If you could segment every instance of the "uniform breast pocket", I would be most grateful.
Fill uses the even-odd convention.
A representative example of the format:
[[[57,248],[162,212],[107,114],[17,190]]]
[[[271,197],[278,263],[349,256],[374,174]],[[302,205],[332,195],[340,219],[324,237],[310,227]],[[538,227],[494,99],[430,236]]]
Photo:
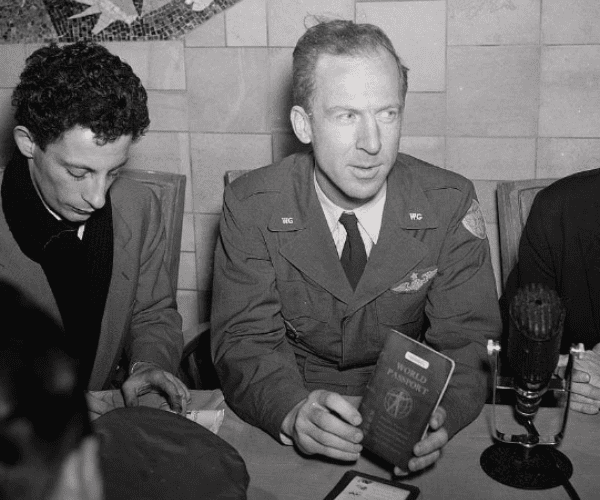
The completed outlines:
[[[425,294],[416,294],[400,293],[389,290],[376,299],[376,307],[379,323],[397,330],[412,337],[418,336],[421,332],[424,320]]]
[[[310,323],[316,321],[322,323],[327,322],[329,315],[328,307],[331,303],[331,299],[328,293],[300,280],[292,281],[278,281],[278,288],[282,305],[282,314],[285,319],[299,326],[303,323]]]

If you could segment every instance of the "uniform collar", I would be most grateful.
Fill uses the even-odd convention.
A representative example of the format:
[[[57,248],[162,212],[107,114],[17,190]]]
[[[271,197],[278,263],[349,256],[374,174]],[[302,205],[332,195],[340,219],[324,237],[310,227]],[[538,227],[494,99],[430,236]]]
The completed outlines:
[[[303,229],[316,217],[323,218],[323,211],[316,192],[314,180],[314,157],[312,153],[297,154],[292,162],[290,176],[281,185],[280,193],[268,225],[269,230],[277,232],[284,231],[295,231]],[[410,167],[399,157],[389,175],[387,181],[385,206],[393,210],[396,223],[400,228],[414,230],[433,228],[439,226],[436,214],[428,199],[422,186],[415,177]],[[326,227],[330,227],[328,219]]]
[[[395,209],[398,223],[401,228],[415,230],[438,227],[438,222],[435,210],[431,205],[426,195],[423,187],[415,177],[411,168],[403,162],[399,157],[388,178],[388,199],[389,205]]]

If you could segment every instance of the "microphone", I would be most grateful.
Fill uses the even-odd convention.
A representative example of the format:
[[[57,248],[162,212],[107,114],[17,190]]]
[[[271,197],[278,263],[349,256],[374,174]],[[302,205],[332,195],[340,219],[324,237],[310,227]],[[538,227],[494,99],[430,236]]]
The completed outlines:
[[[546,392],[551,378],[558,363],[565,316],[565,310],[557,293],[553,290],[536,283],[520,288],[510,304],[509,313],[510,320],[507,357],[514,377],[513,382],[516,398],[515,411],[518,420],[527,421],[532,419],[538,410],[542,397]]]
[[[580,348],[572,347],[564,381],[553,376],[559,360],[565,315],[565,310],[557,292],[542,284],[533,283],[520,288],[510,303],[507,348],[506,357],[513,377],[500,377],[498,371],[500,344],[489,340],[487,353],[494,355],[493,394],[494,443],[481,454],[480,463],[486,473],[500,483],[517,488],[528,489],[546,489],[562,485],[569,491],[573,468],[569,459],[555,448],[562,439],[566,426],[570,396],[570,382],[573,358]],[[534,424],[543,396],[549,389],[567,393],[566,402],[560,432],[551,439],[542,439]],[[514,420],[527,430],[525,434],[511,435],[498,431],[496,425],[496,388],[512,390],[515,394]],[[498,380],[505,381],[498,386]]]

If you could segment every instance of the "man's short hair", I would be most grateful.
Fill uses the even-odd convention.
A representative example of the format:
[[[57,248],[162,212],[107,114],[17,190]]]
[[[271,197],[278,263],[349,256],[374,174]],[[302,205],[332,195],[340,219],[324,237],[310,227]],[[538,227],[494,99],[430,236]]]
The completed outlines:
[[[66,355],[60,347],[62,331],[56,324],[40,311],[32,307],[17,289],[0,282],[0,300],[3,310],[3,332],[0,341],[0,498],[9,500],[16,499],[44,499],[53,489],[63,462],[70,452],[78,447],[84,437],[92,433],[83,390],[78,381],[75,361]]]
[[[297,43],[293,53],[293,104],[303,107],[307,113],[311,111],[315,88],[315,68],[320,56],[326,54],[337,56],[348,56],[369,55],[381,50],[389,52],[393,57],[398,67],[399,76],[402,83],[402,97],[405,98],[408,86],[407,79],[408,68],[404,66],[387,35],[379,27],[369,24],[359,24],[346,20],[332,20],[318,23],[307,30]]]
[[[60,47],[54,43],[36,50],[27,60],[19,82],[13,93],[12,99],[17,124],[27,127],[39,147],[44,151],[47,145],[59,139],[63,133],[77,126],[89,129],[94,133],[99,144],[111,142],[124,135],[131,135],[134,141],[143,135],[150,123],[147,105],[147,94],[140,80],[129,65],[99,44],[83,41]]]

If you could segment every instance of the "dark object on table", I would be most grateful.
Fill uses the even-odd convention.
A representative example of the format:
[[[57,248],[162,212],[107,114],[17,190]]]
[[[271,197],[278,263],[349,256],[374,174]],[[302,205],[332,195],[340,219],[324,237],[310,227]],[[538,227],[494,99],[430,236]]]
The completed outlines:
[[[351,496],[358,498],[371,498],[375,499],[392,498],[399,500],[416,500],[420,493],[419,488],[413,485],[388,480],[375,476],[363,473],[355,470],[351,470],[346,472],[340,480],[328,494],[324,500],[337,500],[347,498]]]
[[[101,440],[100,452],[105,484],[105,500],[189,500],[201,498],[214,499],[245,500],[249,479],[244,461],[233,447],[200,425],[181,416],[167,411],[141,406],[115,409],[94,421],[94,427]]]
[[[510,385],[515,393],[514,418],[527,432],[519,435],[508,435],[498,431],[494,417],[495,437],[496,443],[485,450],[479,460],[483,470],[496,481],[516,488],[529,489],[546,489],[563,485],[572,498],[579,498],[568,481],[573,471],[570,460],[562,453],[554,448],[561,442],[566,426],[569,402],[570,376],[573,360],[572,354],[567,367],[564,385],[559,389],[567,392],[567,400],[560,430],[552,439],[542,438],[534,422],[543,396],[550,389],[551,381],[558,363],[565,316],[565,310],[557,293],[543,284],[531,283],[519,289],[511,302],[509,310],[510,318],[507,358],[513,375]],[[489,345],[487,351],[496,353],[496,368],[499,345]],[[494,395],[497,389],[497,368],[494,377]]]

